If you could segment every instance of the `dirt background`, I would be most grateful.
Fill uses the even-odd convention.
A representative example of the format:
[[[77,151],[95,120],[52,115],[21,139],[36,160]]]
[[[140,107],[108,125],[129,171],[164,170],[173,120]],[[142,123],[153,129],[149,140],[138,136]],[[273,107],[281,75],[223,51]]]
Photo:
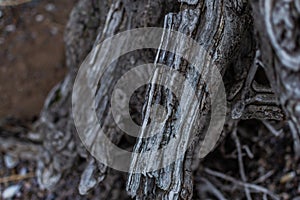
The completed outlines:
[[[36,1],[12,7],[0,7],[0,118],[7,117],[11,117],[32,120],[38,116],[47,95],[53,86],[63,79],[66,72],[64,53],[63,32],[71,10],[75,2],[74,0],[60,1],[62,0],[49,0],[45,1]]]
[[[65,53],[63,36],[65,27],[72,8],[77,1],[75,0],[51,0],[41,1],[34,0],[34,1],[16,6],[10,7],[0,7],[0,119],[1,123],[5,122],[13,123],[12,127],[19,124],[21,128],[25,122],[26,126],[31,124],[38,117],[47,95],[54,86],[62,80],[67,72],[65,65]],[[5,165],[4,160],[6,153],[0,151],[0,200],[3,198],[3,192],[8,188],[12,186],[21,186],[21,189],[14,195],[13,199],[58,199],[57,196],[49,191],[39,189],[36,176],[35,178],[36,163],[31,161],[18,161],[18,166],[8,169]],[[69,194],[71,189],[73,194],[74,188],[65,189],[61,194],[61,199],[65,199]],[[29,176],[24,180],[17,180],[21,173],[25,173]],[[6,181],[6,177],[13,177],[14,181]]]

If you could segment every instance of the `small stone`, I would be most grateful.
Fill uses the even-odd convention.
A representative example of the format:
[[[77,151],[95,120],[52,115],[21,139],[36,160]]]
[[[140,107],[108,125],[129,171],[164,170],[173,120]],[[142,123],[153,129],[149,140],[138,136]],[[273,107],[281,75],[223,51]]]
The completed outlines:
[[[19,160],[15,157],[9,155],[5,155],[4,157],[4,161],[5,165],[8,169],[11,169],[17,166],[19,162]]]
[[[296,173],[294,172],[290,172],[285,175],[281,177],[280,182],[282,184],[284,184],[291,181],[292,180],[296,177]]]
[[[48,3],[45,7],[46,11],[51,12],[53,12],[56,8],[54,4],[50,3]]]
[[[42,22],[44,20],[44,16],[40,14],[38,14],[37,16],[36,14],[35,20],[38,22]]]
[[[57,35],[58,31],[59,31],[57,27],[51,27],[50,32],[52,35]]]
[[[42,135],[38,133],[33,132],[29,132],[28,134],[28,138],[33,141],[38,142],[42,141]]]
[[[27,174],[27,169],[23,167],[23,169],[22,167],[20,171],[19,174],[23,176]]]
[[[20,191],[21,187],[20,185],[13,185],[9,187],[4,190],[2,196],[3,199],[9,199],[13,197]]]
[[[11,25],[7,25],[5,28],[5,31],[10,32],[14,32],[16,30],[16,26],[13,24],[9,24]]]
[[[3,13],[0,9],[0,18],[4,17],[3,16]]]

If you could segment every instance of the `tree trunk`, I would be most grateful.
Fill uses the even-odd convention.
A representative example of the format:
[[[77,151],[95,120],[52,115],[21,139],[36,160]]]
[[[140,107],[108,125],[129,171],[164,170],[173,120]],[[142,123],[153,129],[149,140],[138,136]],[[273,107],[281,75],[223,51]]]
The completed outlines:
[[[222,135],[225,136],[235,130],[240,120],[254,119],[263,120],[288,121],[293,135],[295,152],[300,153],[300,120],[300,86],[299,27],[300,5],[299,1],[269,0],[254,0],[250,2],[243,0],[181,0],[175,1],[163,0],[116,0],[112,1],[80,0],[72,11],[65,35],[66,51],[66,62],[69,72],[64,81],[55,87],[48,97],[40,118],[36,124],[36,132],[42,136],[43,143],[37,171],[39,183],[44,188],[55,189],[62,178],[74,175],[80,178],[78,191],[82,196],[93,189],[100,199],[192,199],[194,193],[193,177],[199,169],[199,148],[203,143],[212,110],[210,97],[205,83],[201,81],[211,69],[204,63],[208,60],[219,69],[225,86],[227,113]],[[198,52],[201,59],[198,64],[204,67],[202,72],[197,74],[191,65],[174,53],[150,49],[134,51],[121,57],[113,63],[101,79],[95,95],[97,116],[105,122],[101,125],[107,130],[106,135],[114,144],[135,152],[141,152],[158,149],[172,138],[182,134],[191,139],[190,145],[183,157],[175,153],[176,161],[161,169],[145,173],[122,173],[109,168],[91,156],[86,150],[77,134],[72,116],[72,90],[78,69],[92,48],[107,38],[124,31],[144,27],[161,27],[182,33],[192,38],[202,46],[207,53]],[[133,67],[150,62],[163,64],[184,74],[187,79],[183,85],[193,82],[193,88],[197,97],[203,102],[200,106],[189,95],[175,99],[167,88],[151,85],[137,90],[130,107],[133,120],[140,124],[147,123],[149,119],[148,112],[158,112],[158,107],[152,107],[157,101],[169,114],[167,119],[157,127],[146,128],[143,133],[157,136],[146,139],[141,138],[133,139],[117,127],[112,116],[107,114],[110,108],[109,100],[116,84],[120,77]],[[177,102],[185,101],[183,117],[188,118],[193,114],[191,121],[186,125],[175,119],[178,108]],[[132,170],[139,167],[141,157],[135,155],[130,164]],[[263,67],[269,81],[261,80],[263,76],[256,74],[258,67]],[[161,45],[168,45],[168,35],[162,35]],[[150,156],[148,166],[162,161]],[[151,79],[163,84],[164,80],[153,76]],[[198,107],[201,113],[193,113],[192,107]],[[197,129],[195,134],[191,127]],[[218,143],[222,142],[222,136]]]

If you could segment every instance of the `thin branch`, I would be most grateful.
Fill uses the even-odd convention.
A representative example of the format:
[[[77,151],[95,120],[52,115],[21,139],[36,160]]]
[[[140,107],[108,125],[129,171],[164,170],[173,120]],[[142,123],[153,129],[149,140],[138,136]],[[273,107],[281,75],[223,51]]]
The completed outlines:
[[[1,0],[0,2],[0,6],[14,6],[25,3],[32,1],[30,0]]]
[[[6,177],[0,178],[0,183],[5,183],[9,182],[18,181],[31,178],[35,177],[35,173],[27,173],[29,174],[21,175],[18,174]]]
[[[279,130],[277,130],[266,120],[262,120],[262,121],[265,126],[273,135],[277,137],[284,132],[283,131],[282,129],[278,131]]]
[[[250,149],[247,145],[243,145],[243,147],[242,148],[246,151],[247,155],[251,160],[252,158],[253,160],[254,156]]]
[[[202,190],[205,190],[209,192],[214,195],[214,196],[220,200],[226,200],[226,199],[223,195],[210,181],[205,178],[200,178],[200,180],[206,184],[206,188],[204,189],[203,188],[202,186],[201,188]]]
[[[240,141],[237,135],[237,127],[235,127],[232,133],[233,138],[235,141],[238,154],[238,158],[239,168],[240,174],[243,181],[243,182],[247,182],[246,174],[245,173],[243,161],[242,154],[241,146]],[[251,195],[248,188],[245,185],[244,191],[245,189],[246,196],[248,200],[252,200]]]
[[[222,179],[233,183],[239,186],[244,187],[248,187],[248,188],[253,190],[259,192],[269,195],[271,197],[276,200],[280,200],[280,198],[272,192],[265,188],[261,186],[249,183],[245,183],[223,173],[212,170],[208,168],[204,168],[204,171],[208,174]]]
[[[255,180],[254,183],[262,183],[263,182],[274,174],[274,170],[272,170],[270,171],[264,175]]]

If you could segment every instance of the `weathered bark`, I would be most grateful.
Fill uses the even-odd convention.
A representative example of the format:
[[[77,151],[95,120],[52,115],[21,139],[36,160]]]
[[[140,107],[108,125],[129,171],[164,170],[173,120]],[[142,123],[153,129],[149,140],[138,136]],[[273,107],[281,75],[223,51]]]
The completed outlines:
[[[199,63],[200,66],[205,66],[208,56],[212,56],[212,61],[223,74],[231,66],[241,74],[236,73],[242,81],[248,70],[252,63],[254,48],[254,44],[251,32],[251,18],[247,4],[241,4],[239,8],[233,2],[227,1],[200,1],[192,5],[191,1],[183,5],[179,12],[175,14],[171,13],[166,15],[164,28],[169,29],[176,30],[194,38],[197,42],[202,43],[206,51],[211,54],[202,57],[203,63]],[[182,113],[183,118],[187,118],[191,113],[195,112],[193,121],[190,126],[197,124],[198,132],[195,136],[192,136],[192,130],[183,128],[179,133],[173,128],[178,126],[175,115],[178,108],[172,102],[171,98],[166,100],[163,104],[167,110],[173,110],[172,114],[164,126],[166,128],[156,134],[157,136],[145,141],[139,139],[135,148],[140,149],[159,148],[159,145],[169,141],[172,136],[182,134],[192,138],[193,145],[189,149],[186,156],[183,158],[178,155],[178,160],[173,164],[163,169],[151,173],[130,175],[127,186],[130,194],[138,199],[154,198],[165,199],[191,199],[193,194],[192,168],[193,154],[195,147],[201,145],[201,141],[204,139],[205,129],[208,125],[207,121],[210,109],[210,104],[209,95],[205,88],[205,84],[201,81],[210,69],[204,67],[202,74],[197,77],[193,76],[195,71],[190,69],[191,67],[181,61],[176,55],[161,53],[159,56],[159,62],[165,63],[169,66],[173,66],[175,70],[183,71],[187,77],[192,77],[195,79],[186,81],[196,81],[195,90],[200,99],[207,103],[199,107],[202,116],[196,116],[197,112],[189,109],[195,106],[198,102],[189,102],[190,99],[183,97],[187,103],[188,107],[183,109],[188,113]],[[148,101],[146,106],[151,107],[151,102],[163,101],[163,96],[159,95]],[[153,133],[146,133],[158,129],[154,127],[150,127],[144,134],[149,134],[153,135]],[[162,162],[154,157],[150,157],[149,160],[157,160],[154,162]],[[131,165],[139,165],[139,158],[136,158],[136,162]],[[163,90],[162,93],[167,93],[167,90]],[[162,39],[168,41],[168,37]],[[178,149],[174,145],[173,150]],[[247,45],[242,43],[248,41]],[[164,85],[162,80],[159,81]],[[243,66],[239,65],[243,62]]]
[[[294,149],[300,157],[300,85],[300,29],[299,25],[300,13],[300,1],[267,0],[265,1],[252,1],[253,11],[258,38],[258,42],[261,53],[261,58],[267,75],[273,89],[279,98],[287,117],[289,118],[289,124],[294,141]]]
[[[93,1],[80,1],[75,7],[71,14],[69,23],[67,25],[65,37],[66,45],[66,64],[70,71],[65,80],[54,88],[49,95],[46,101],[39,120],[36,125],[36,129],[43,137],[43,149],[37,173],[38,173],[39,182],[42,187],[53,188],[64,172],[70,170],[77,158],[79,154],[86,157],[87,156],[84,149],[77,136],[72,116],[71,107],[71,96],[73,84],[76,74],[77,69],[82,61],[91,49],[97,36],[97,32],[103,28],[104,22],[104,17],[106,12],[104,3],[99,8],[99,2]],[[102,15],[99,14],[103,11]]]
[[[110,66],[100,83],[96,93],[97,115],[104,121],[103,125],[107,130],[107,136],[116,144],[128,149],[134,145],[134,151],[156,150],[159,146],[167,142],[176,134],[192,135],[189,128],[178,134],[171,131],[179,125],[174,116],[177,109],[174,99],[167,89],[149,85],[147,90],[140,90],[131,106],[134,111],[133,118],[140,123],[147,122],[146,114],[154,102],[160,102],[171,113],[156,138],[144,139],[139,138],[135,141],[128,137],[115,125],[112,116],[106,114],[109,107],[109,96],[119,78],[132,67],[149,62],[157,61],[183,73],[192,80],[197,96],[205,103],[200,106],[201,114],[194,117],[191,126],[197,126],[197,134],[192,137],[192,144],[185,155],[169,166],[153,172],[142,174],[126,174],[109,169],[89,155],[78,138],[73,121],[71,107],[71,92],[78,68],[93,46],[116,33],[140,27],[163,27],[168,30],[175,30],[190,36],[200,44],[210,55],[202,54],[203,63],[198,64],[206,66],[204,62],[210,57],[212,62],[221,72],[226,89],[228,114],[222,135],[229,134],[240,119],[284,120],[284,115],[273,91],[278,96],[290,123],[291,131],[294,136],[296,151],[300,152],[299,132],[300,128],[300,95],[299,27],[295,21],[299,20],[300,6],[299,1],[267,0],[255,1],[249,2],[242,0],[182,0],[178,1],[144,0],[117,0],[113,1],[87,0],[80,0],[73,10],[65,33],[66,51],[66,64],[69,69],[69,73],[63,82],[56,86],[49,95],[39,120],[36,124],[36,132],[41,135],[43,143],[37,173],[40,186],[54,190],[60,179],[72,170],[80,177],[79,192],[84,195],[93,188],[100,188],[101,192],[96,192],[100,199],[129,199],[124,188],[126,184],[127,194],[137,199],[193,199],[193,172],[198,169],[197,154],[203,140],[211,110],[209,94],[205,89],[205,84],[201,80],[210,69],[204,68],[202,74],[195,74],[192,66],[174,54],[154,50],[136,51],[122,57]],[[267,81],[262,81],[255,75],[257,66],[261,65],[261,58],[273,90],[268,85]],[[78,169],[77,163],[81,162],[86,159],[85,170]],[[131,164],[133,170],[139,163],[139,158],[135,157]],[[187,97],[186,101],[191,107],[197,104]],[[162,45],[166,44],[169,39],[166,34],[162,39]],[[149,163],[159,162],[153,157],[149,157]],[[145,134],[152,134],[154,128],[145,130]],[[157,82],[164,82],[158,78]],[[144,110],[141,109],[145,101]],[[254,30],[257,30],[257,38]],[[9,140],[3,136],[3,140]]]

